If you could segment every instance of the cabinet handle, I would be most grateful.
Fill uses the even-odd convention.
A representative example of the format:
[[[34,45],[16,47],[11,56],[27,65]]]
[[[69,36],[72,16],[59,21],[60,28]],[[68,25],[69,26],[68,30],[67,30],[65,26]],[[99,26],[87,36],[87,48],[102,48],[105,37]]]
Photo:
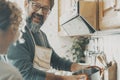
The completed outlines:
[[[114,11],[120,11],[120,9],[115,9],[115,6],[116,8],[118,4],[118,0],[114,0],[114,2],[115,2],[113,7],[110,7],[104,10],[103,9],[103,14],[111,10],[112,9],[114,9]],[[103,5],[102,7],[104,7]],[[103,1],[104,0],[102,0],[102,1]]]

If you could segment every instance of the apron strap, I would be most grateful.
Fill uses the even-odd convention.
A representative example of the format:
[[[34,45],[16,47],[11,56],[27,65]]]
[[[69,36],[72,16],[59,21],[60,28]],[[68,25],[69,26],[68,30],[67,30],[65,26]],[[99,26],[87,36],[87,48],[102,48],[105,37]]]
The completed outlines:
[[[32,33],[29,29],[27,26],[27,28],[32,38],[34,44],[36,47],[36,43]]]

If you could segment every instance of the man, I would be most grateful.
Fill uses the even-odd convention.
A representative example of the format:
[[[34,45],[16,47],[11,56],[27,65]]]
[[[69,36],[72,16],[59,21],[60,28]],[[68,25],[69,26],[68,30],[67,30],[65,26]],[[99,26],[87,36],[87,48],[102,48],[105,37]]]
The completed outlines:
[[[40,30],[41,25],[42,26],[46,19],[48,15],[54,4],[54,0],[26,0],[25,3],[25,7],[27,14],[27,25],[25,28],[26,32],[23,35],[24,40],[25,38],[25,43],[23,44],[19,44],[18,42],[16,46],[12,45],[9,50],[8,53],[8,58],[12,64],[18,68],[23,76],[25,80],[79,80],[80,77],[81,79],[81,75],[71,76],[60,76],[50,73],[46,72],[45,70],[50,68],[50,66],[51,66],[56,69],[61,70],[70,71],[74,71],[78,70],[83,69],[83,66],[78,65],[80,64],[70,62],[62,59],[63,58],[60,58],[50,46],[47,39],[46,35]],[[46,54],[47,52],[47,56]]]
[[[0,0],[0,55],[5,55],[5,54],[7,50],[9,45],[17,39],[18,35],[18,31],[19,25],[21,21],[22,17],[21,19],[21,12],[14,3],[3,0]],[[22,76],[21,75],[19,71],[18,73],[18,70],[11,65],[8,64],[1,61],[0,62],[0,80],[22,80]]]

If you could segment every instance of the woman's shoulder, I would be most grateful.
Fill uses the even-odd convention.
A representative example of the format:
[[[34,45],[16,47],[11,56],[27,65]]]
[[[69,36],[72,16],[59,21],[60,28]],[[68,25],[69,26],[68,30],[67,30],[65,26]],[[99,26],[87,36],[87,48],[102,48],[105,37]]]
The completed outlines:
[[[10,64],[8,64],[4,62],[1,62],[0,60],[0,80],[22,80],[22,77],[19,71],[14,67]]]

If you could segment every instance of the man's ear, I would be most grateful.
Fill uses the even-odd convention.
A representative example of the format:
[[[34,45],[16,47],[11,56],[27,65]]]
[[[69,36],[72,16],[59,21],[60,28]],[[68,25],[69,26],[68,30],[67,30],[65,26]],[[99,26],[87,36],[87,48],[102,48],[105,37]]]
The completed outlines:
[[[29,0],[24,0],[24,7],[27,7],[29,2],[27,1]]]

